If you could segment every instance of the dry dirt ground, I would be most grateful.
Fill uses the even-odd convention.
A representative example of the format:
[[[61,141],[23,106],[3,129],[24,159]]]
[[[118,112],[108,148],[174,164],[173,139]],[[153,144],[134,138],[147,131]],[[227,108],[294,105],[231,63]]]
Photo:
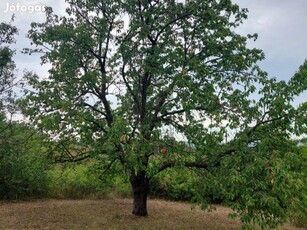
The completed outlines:
[[[212,212],[206,212],[202,211],[197,208],[191,210],[191,205],[188,203],[159,200],[149,200],[148,205],[149,216],[145,217],[136,217],[131,214],[131,209],[132,201],[129,199],[109,199],[105,200],[41,200],[22,202],[10,202],[0,201],[0,229],[50,229],[54,230],[75,229],[177,229],[197,229],[220,230],[242,229],[239,220],[230,220],[227,216],[230,211],[228,208],[218,206],[216,211]],[[279,229],[288,230],[298,230],[298,228],[288,225]]]

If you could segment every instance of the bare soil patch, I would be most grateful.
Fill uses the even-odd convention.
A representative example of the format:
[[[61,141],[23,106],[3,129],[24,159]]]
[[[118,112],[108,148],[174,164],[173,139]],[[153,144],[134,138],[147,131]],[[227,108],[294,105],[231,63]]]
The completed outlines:
[[[146,217],[137,217],[131,214],[132,199],[108,199],[106,200],[39,200],[27,202],[0,202],[0,229],[50,229],[54,230],[61,229],[139,229],[185,229],[230,230],[241,229],[241,225],[239,220],[231,220],[226,216],[232,211],[225,207],[217,206],[217,210],[212,212],[204,212],[197,208],[191,210],[191,204],[182,202],[175,202],[160,200],[148,200],[148,207],[149,215]],[[288,225],[279,229],[288,230],[296,230],[300,229]]]

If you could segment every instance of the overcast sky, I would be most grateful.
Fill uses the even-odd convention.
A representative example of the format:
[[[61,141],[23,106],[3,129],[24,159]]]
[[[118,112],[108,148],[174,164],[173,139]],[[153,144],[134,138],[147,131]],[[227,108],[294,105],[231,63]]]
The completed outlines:
[[[238,30],[240,34],[258,33],[259,37],[257,41],[248,45],[262,49],[266,56],[266,60],[260,63],[261,67],[268,72],[271,77],[276,77],[281,80],[288,80],[298,69],[307,57],[307,0],[232,0],[242,7],[249,9],[249,17],[242,26]],[[40,66],[40,60],[38,55],[27,56],[20,53],[20,50],[25,47],[29,47],[29,41],[25,38],[31,22],[44,22],[45,14],[39,11],[43,5],[52,6],[55,13],[62,14],[65,12],[65,0],[0,0],[0,22],[4,21],[8,22],[13,13],[16,17],[14,24],[18,27],[19,33],[16,45],[17,52],[15,58],[16,63],[20,75],[24,69],[33,70],[41,76],[46,76],[47,72],[48,66]],[[296,104],[306,101],[307,93],[297,99]],[[31,13],[31,8],[24,8],[32,5],[37,6],[35,11]],[[5,12],[8,6],[12,9],[16,8],[14,12],[10,11]],[[19,3],[19,12],[15,11]],[[26,9],[25,13],[20,11]]]

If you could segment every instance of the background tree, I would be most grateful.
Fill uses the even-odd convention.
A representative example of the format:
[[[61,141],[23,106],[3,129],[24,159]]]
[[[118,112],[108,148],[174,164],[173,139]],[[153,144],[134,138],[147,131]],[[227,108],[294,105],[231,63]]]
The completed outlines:
[[[78,161],[92,157],[105,165],[104,173],[116,164],[121,164],[129,176],[133,193],[133,215],[147,215],[146,203],[150,178],[165,170],[177,166],[202,169],[206,178],[201,185],[203,191],[211,191],[239,214],[243,222],[256,222],[264,226],[282,223],[288,215],[287,210],[296,203],[300,196],[299,190],[303,186],[296,171],[299,167],[299,155],[295,145],[289,139],[293,133],[298,135],[306,132],[305,105],[295,108],[290,104],[294,97],[306,89],[306,62],[292,80],[286,82],[268,78],[266,73],[260,70],[256,63],[264,58],[263,51],[246,47],[247,40],[257,38],[257,34],[242,36],[233,31],[247,18],[247,11],[228,0],[218,1],[191,0],[183,3],[173,0],[130,0],[126,1],[68,0],[69,6],[65,17],[57,17],[49,7],[45,23],[32,23],[29,36],[38,48],[25,50],[29,52],[43,52],[42,62],[53,64],[46,79],[40,79],[35,75],[28,75],[29,83],[34,89],[24,102],[28,115],[58,143],[55,155],[62,161]],[[210,199],[199,194],[197,200],[207,207]],[[167,130],[172,130],[175,136],[168,135]]]
[[[0,146],[1,150],[6,149],[4,145],[4,139],[6,136],[5,132],[9,127],[6,117],[7,107],[10,103],[12,98],[12,83],[14,78],[14,74],[13,72],[15,68],[14,62],[13,62],[12,58],[14,51],[8,46],[14,42],[14,36],[17,32],[17,28],[10,24],[2,22],[0,25]],[[0,162],[1,162],[6,152],[0,151]]]
[[[15,65],[13,59],[12,59],[14,52],[9,46],[10,44],[14,43],[14,36],[17,32],[17,28],[10,23],[6,23],[2,22],[0,25],[0,107],[2,113],[6,104],[6,107],[11,104],[12,100],[12,95],[13,93],[12,88],[14,84],[15,77],[14,76]]]
[[[14,199],[27,196],[42,195],[46,190],[46,173],[47,163],[46,158],[43,154],[38,155],[39,150],[42,150],[42,136],[37,135],[35,130],[28,125],[12,121],[9,116],[13,114],[16,110],[15,98],[15,93],[14,86],[21,82],[16,79],[15,68],[15,64],[13,60],[14,50],[9,46],[15,42],[14,36],[17,34],[17,28],[12,25],[14,17],[10,23],[0,22],[0,199]]]

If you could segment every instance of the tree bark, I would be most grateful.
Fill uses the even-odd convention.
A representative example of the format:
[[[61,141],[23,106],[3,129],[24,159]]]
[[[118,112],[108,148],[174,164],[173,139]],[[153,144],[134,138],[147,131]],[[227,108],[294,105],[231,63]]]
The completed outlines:
[[[138,172],[135,176],[134,172],[131,176],[130,181],[132,187],[133,197],[133,209],[132,213],[135,215],[140,216],[146,216],[147,214],[147,205],[148,185],[148,179],[146,178],[146,174],[143,170],[142,172]]]

